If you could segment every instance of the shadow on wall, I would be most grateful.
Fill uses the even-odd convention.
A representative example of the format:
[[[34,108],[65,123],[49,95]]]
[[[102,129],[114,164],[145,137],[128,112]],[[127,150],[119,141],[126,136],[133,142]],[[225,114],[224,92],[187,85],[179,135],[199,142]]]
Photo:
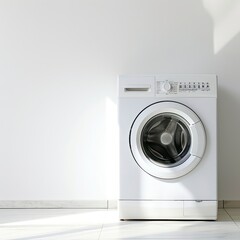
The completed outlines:
[[[219,120],[219,181],[220,199],[229,200],[239,200],[240,198],[239,192],[240,172],[240,160],[239,155],[240,143],[239,138],[240,134],[240,130],[239,126],[240,120],[239,108],[240,104],[240,94],[239,96],[240,83],[239,79],[240,75],[239,59],[240,53],[240,32],[215,56],[216,66],[217,72],[219,76],[219,98],[218,100]]]
[[[214,59],[216,72],[219,78],[218,107],[218,147],[219,165],[218,169],[219,175],[219,200],[240,200],[239,188],[240,176],[239,168],[240,170],[239,152],[240,144],[239,140],[240,132],[239,124],[240,120],[240,115],[238,110],[240,105],[239,89],[240,85],[239,79],[240,75],[239,59],[240,55],[240,27],[239,23],[240,19],[240,2],[237,0],[203,0],[203,4],[213,21]]]

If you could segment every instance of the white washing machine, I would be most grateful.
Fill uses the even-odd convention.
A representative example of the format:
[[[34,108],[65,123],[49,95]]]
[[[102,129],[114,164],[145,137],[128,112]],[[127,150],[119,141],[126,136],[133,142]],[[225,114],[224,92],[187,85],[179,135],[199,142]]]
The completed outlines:
[[[147,76],[119,76],[119,103],[118,101],[120,136],[120,186],[119,215],[120,219],[189,219],[216,220],[217,216],[217,80],[216,75],[152,75]]]

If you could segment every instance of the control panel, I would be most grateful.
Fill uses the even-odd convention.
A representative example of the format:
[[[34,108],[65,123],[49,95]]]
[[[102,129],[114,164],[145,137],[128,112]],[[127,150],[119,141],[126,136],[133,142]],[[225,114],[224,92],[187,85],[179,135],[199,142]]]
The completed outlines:
[[[207,80],[207,82],[195,81],[191,82],[185,81],[181,81],[163,80],[165,81],[158,80],[160,81],[156,81],[156,94],[159,95],[165,94],[166,95],[172,94],[187,93],[201,92],[210,91],[210,84]]]

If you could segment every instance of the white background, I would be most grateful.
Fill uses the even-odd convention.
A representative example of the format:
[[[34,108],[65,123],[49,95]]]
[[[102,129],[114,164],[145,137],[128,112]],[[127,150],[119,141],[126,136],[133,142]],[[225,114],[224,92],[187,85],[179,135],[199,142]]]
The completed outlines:
[[[240,93],[240,0],[77,0],[24,0],[18,1],[0,0],[0,200],[82,200],[117,199],[117,163],[118,159],[117,144],[117,74],[182,73],[216,73],[219,77],[219,200],[240,200],[240,194],[240,137]]]

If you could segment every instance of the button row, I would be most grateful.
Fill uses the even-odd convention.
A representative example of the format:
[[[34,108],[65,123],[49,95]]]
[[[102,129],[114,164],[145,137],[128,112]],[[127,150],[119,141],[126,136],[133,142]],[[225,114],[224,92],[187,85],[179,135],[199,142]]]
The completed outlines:
[[[180,82],[179,85],[179,89],[182,90],[208,90],[209,88],[209,83],[207,82]]]

